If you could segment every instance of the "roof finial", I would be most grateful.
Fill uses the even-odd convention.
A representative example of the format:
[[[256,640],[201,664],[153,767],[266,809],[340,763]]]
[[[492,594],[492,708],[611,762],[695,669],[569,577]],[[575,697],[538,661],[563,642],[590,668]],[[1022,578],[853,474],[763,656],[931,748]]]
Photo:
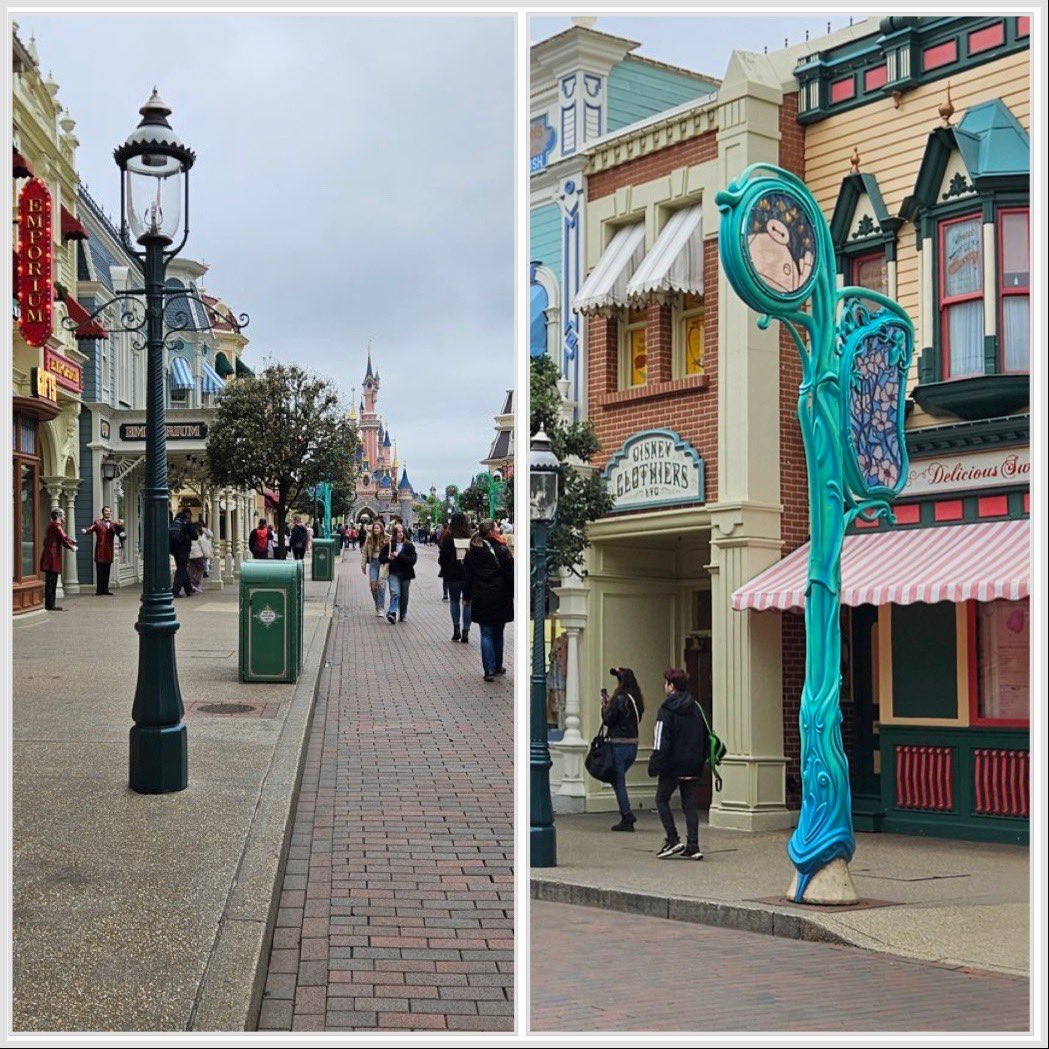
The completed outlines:
[[[850,162],[853,174],[858,174],[860,171],[860,164],[861,158],[858,152],[858,148],[854,146],[854,150]]]
[[[955,108],[951,100],[950,81],[947,81],[947,97],[945,102],[941,104],[938,110],[939,114],[943,121],[944,127],[951,127],[951,118],[955,112]]]

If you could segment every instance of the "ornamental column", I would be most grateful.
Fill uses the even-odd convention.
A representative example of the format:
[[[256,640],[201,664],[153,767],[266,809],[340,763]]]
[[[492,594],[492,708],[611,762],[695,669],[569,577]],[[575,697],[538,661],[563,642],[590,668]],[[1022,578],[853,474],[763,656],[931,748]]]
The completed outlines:
[[[209,576],[206,584],[206,588],[221,590],[223,586],[223,560],[221,548],[219,520],[220,520],[220,489],[213,487],[211,493],[210,508],[208,526],[213,534],[213,549],[209,567]]]
[[[565,686],[565,729],[562,741],[549,743],[551,751],[557,755],[562,771],[561,781],[553,800],[555,812],[584,812],[586,791],[584,762],[588,745],[581,733],[581,709],[580,637],[588,622],[587,603],[589,590],[574,573],[562,571],[562,586],[553,589],[559,598],[558,617],[566,635],[567,651]]]
[[[85,537],[79,536],[75,518],[75,501],[80,482],[66,482],[63,487],[64,509],[66,521],[65,526],[66,532],[75,542]],[[77,557],[77,551],[63,548],[63,584],[66,595],[78,594],[80,589],[78,576]]]
[[[224,538],[222,542],[222,549],[225,565],[226,575],[232,579],[235,574],[235,569],[233,549],[233,495],[228,488],[223,490],[222,494],[224,509]]]

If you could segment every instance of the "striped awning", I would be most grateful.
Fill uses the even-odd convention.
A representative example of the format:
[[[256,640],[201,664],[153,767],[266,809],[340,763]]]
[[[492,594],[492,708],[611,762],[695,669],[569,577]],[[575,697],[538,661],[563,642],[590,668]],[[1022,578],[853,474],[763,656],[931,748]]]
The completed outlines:
[[[841,559],[841,603],[846,606],[976,601],[1019,600],[1030,596],[1030,522],[1026,519],[997,522],[898,530],[845,536]],[[733,607],[738,610],[801,609],[805,604],[810,543],[805,544],[734,592]]]
[[[225,382],[211,366],[207,361],[202,361],[202,389],[205,394],[214,394],[222,391],[225,387]]]
[[[675,293],[703,294],[703,275],[702,204],[676,211],[670,218],[651,249],[637,268],[626,289],[628,298],[634,302]]]
[[[195,386],[191,365],[185,357],[175,356],[171,358],[170,367],[171,388],[175,390],[190,390]]]
[[[644,223],[637,223],[620,228],[615,234],[596,265],[584,282],[574,300],[573,307],[576,311],[585,314],[595,313],[603,309],[627,307],[628,303],[626,289],[638,266],[644,257]]]

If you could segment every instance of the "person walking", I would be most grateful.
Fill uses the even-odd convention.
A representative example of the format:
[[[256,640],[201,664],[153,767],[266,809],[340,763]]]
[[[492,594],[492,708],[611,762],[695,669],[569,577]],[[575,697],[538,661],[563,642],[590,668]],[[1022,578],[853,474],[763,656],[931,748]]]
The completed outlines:
[[[415,577],[414,565],[417,561],[417,553],[413,544],[407,537],[403,523],[398,518],[392,526],[389,540],[384,546],[380,555],[380,563],[388,566],[390,601],[386,618],[390,624],[405,621],[407,612],[411,580]]]
[[[204,569],[203,574],[204,578],[208,578],[210,574],[211,563],[214,552],[214,534],[206,522],[202,521],[200,528],[200,544],[204,560]]]
[[[699,803],[700,779],[708,752],[708,734],[704,718],[694,697],[687,691],[689,675],[682,669],[669,669],[664,674],[665,699],[659,710],[655,726],[653,747],[648,764],[649,777],[658,777],[655,804],[666,834],[666,839],[658,853],[660,860],[678,855],[692,860],[703,860],[699,844]],[[685,845],[681,843],[669,804],[675,790],[679,792],[686,825],[687,839]]]
[[[465,579],[463,564],[470,543],[471,533],[468,520],[464,512],[453,515],[449,528],[442,541],[438,556],[441,577],[448,590],[453,631],[452,641],[468,644],[469,632],[471,624],[471,603],[463,600],[463,590]]]
[[[611,827],[613,831],[633,832],[636,819],[631,809],[626,781],[627,773],[636,760],[638,750],[640,721],[644,711],[644,701],[633,670],[626,667],[612,667],[610,672],[618,684],[611,696],[602,688],[601,716],[612,751],[615,777],[612,782],[620,814],[620,821]]]
[[[169,540],[170,552],[174,558],[176,567],[172,589],[174,598],[182,597],[180,591],[184,590],[185,596],[190,597],[194,592],[188,567],[193,542],[197,537],[197,532],[191,522],[191,512],[188,508],[182,510],[173,518],[169,531]]]
[[[505,625],[514,619],[513,600],[513,583],[514,565],[513,558],[506,546],[493,540],[494,523],[490,518],[480,521],[478,533],[472,538],[463,562],[465,599],[471,603],[471,620],[480,625],[481,653],[485,681],[489,682],[506,673],[503,663]]]
[[[123,547],[123,522],[113,522],[111,509],[108,505],[101,508],[101,516],[87,527],[80,530],[83,535],[93,534],[95,538],[94,557],[96,588],[96,596],[113,596],[109,587],[111,571],[114,558],[114,545],[118,539]]]
[[[204,526],[202,521],[197,523],[194,527],[196,533],[191,542],[187,567],[189,577],[194,593],[203,593],[203,584],[207,563],[207,556],[205,552],[207,541],[204,535]]]
[[[381,521],[376,519],[371,524],[366,537],[360,544],[362,573],[368,576],[377,616],[381,618],[384,614],[385,599],[388,575],[388,568],[380,562],[380,556],[387,540],[386,533]]]
[[[265,518],[259,518],[257,526],[249,535],[249,550],[255,559],[268,559],[271,534]]]
[[[64,521],[64,512],[57,508],[51,511],[50,518],[43,541],[40,562],[40,569],[45,575],[45,609],[51,611],[64,611],[63,607],[56,604],[57,586],[58,579],[62,571],[62,547],[76,551],[79,545],[66,534],[63,527]]]
[[[289,544],[295,560],[304,560],[310,540],[309,530],[302,523],[300,517],[295,515],[289,537]]]

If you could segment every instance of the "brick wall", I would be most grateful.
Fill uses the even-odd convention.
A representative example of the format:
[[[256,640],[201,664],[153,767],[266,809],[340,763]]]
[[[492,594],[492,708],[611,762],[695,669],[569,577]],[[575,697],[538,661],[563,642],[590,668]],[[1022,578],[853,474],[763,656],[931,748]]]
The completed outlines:
[[[717,145],[716,132],[712,131],[590,176],[587,182],[587,194],[590,201],[605,196],[624,186],[641,184],[666,175],[675,169],[717,159]]]

